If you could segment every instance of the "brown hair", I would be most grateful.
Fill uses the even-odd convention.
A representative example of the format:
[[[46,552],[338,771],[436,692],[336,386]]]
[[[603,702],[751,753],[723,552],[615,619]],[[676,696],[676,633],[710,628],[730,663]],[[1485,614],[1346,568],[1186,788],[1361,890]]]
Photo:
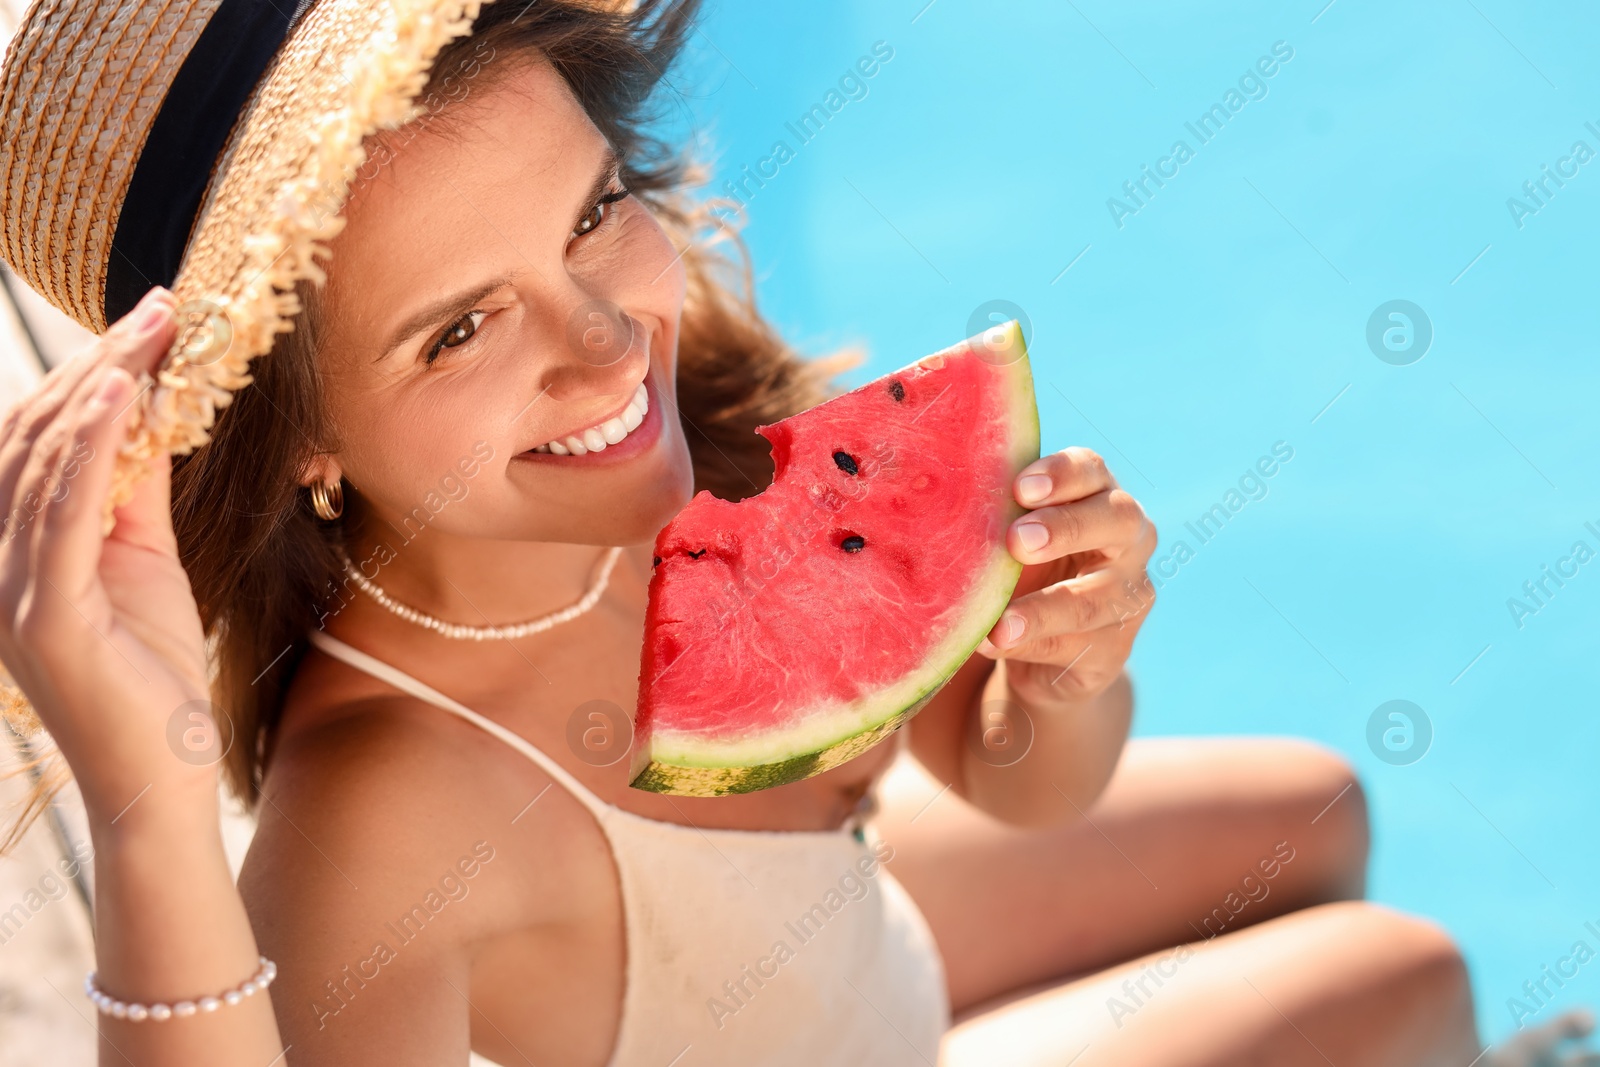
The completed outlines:
[[[591,0],[502,0],[485,5],[469,34],[441,51],[420,98],[425,111],[412,125],[426,123],[524,57],[538,55],[551,62],[622,161],[623,183],[649,205],[680,249],[688,280],[679,341],[679,406],[698,488],[732,500],[757,492],[771,480],[772,465],[767,443],[752,430],[819,403],[834,392],[831,376],[855,362],[850,353],[811,362],[797,356],[756,310],[749,261],[725,202],[693,200],[688,191],[704,178],[694,162],[649,132],[653,95],[691,32],[700,0],[642,0],[629,11]],[[248,803],[255,801],[285,691],[308,646],[306,635],[343,578],[334,548],[342,530],[317,521],[298,479],[313,449],[335,448],[316,366],[320,303],[314,288],[302,282],[297,323],[252,370],[254,380],[218,417],[210,443],[191,454],[174,458],[171,510],[179,548],[212,650],[214,704],[226,744],[225,775],[232,792]],[[363,173],[383,164],[388,141],[380,137]],[[714,242],[700,237],[712,229],[722,232]],[[24,826],[14,826],[8,847]]]

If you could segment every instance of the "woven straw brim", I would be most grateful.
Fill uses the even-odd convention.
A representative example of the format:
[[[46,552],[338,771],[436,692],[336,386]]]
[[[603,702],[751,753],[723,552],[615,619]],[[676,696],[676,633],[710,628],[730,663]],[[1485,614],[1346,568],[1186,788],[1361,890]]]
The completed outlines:
[[[174,285],[184,326],[167,361],[142,392],[118,460],[106,514],[129,498],[160,452],[184,453],[206,442],[218,411],[250,380],[249,361],[268,352],[301,308],[293,287],[302,280],[324,281],[319,261],[344,223],[339,212],[366,157],[366,137],[399,127],[423,113],[418,99],[439,49],[470,30],[484,0],[317,0],[294,29],[247,102],[216,166]],[[38,94],[40,104],[0,101],[4,115],[35,114],[40,124],[39,151],[58,153],[43,161],[12,150],[3,173],[30,175],[27,181],[6,191],[7,257],[43,295],[90,328],[103,331],[104,263],[141,138],[121,137],[118,129],[147,130],[174,68],[188,48],[146,47],[156,32],[197,35],[219,0],[143,0],[119,7],[119,18],[132,7],[150,23],[98,50],[94,41],[105,25],[57,24],[50,32],[79,35],[69,42],[52,41],[54,55],[70,54],[65,44],[84,52],[74,76],[20,65],[7,80],[7,90]],[[60,106],[63,82],[72,84],[73,108],[118,107],[130,119],[88,143],[60,125],[76,120],[46,114]],[[50,12],[40,9],[29,21],[35,34]],[[31,45],[14,41],[8,67]],[[40,0],[48,8],[65,0]]]
[[[180,301],[196,300],[217,319],[161,371],[118,462],[123,476],[113,485],[111,507],[131,496],[133,483],[156,451],[184,452],[205,443],[216,412],[248,381],[249,360],[270,351],[276,334],[290,330],[300,306],[292,287],[301,280],[324,281],[317,259],[329,252],[325,243],[344,226],[338,212],[366,155],[365,138],[381,130],[398,128],[422,113],[418,100],[435,57],[448,42],[469,32],[483,0],[319,0],[296,28],[246,108],[241,123],[225,149],[173,289]]]
[[[293,287],[301,280],[325,280],[317,261],[344,223],[339,211],[366,156],[365,137],[404,125],[423,111],[417,101],[438,51],[470,30],[484,0],[319,0],[298,23],[246,104],[215,168],[172,290],[201,329],[181,332],[161,369],[143,384],[117,463],[104,517],[105,530],[160,452],[186,452],[206,442],[218,411],[250,380],[249,361],[267,353],[300,309]],[[142,147],[175,74],[222,0],[148,0],[117,4],[102,18],[73,17],[69,0],[38,0],[7,48],[0,103],[7,133],[0,148],[0,254],[34,289],[85,327],[103,332],[106,267],[120,210]],[[24,736],[40,728],[38,716],[0,668],[0,715]]]
[[[3,208],[3,255],[16,273],[77,322],[98,333],[103,330],[104,273],[124,196],[141,148],[175,74],[222,0],[208,0],[131,6],[103,17],[89,17],[69,0],[41,0],[30,11],[7,48],[5,81],[0,86],[0,112],[6,123],[0,151],[0,204]]]

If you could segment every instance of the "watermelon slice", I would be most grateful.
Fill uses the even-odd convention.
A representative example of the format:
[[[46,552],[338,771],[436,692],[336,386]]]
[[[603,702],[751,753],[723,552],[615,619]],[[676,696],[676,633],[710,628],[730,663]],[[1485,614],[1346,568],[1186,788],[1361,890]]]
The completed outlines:
[[[1019,326],[1014,321],[758,431],[771,442],[776,477],[767,490],[735,504],[702,491],[658,534],[650,586],[630,778],[634,788],[696,797],[754,791],[809,777],[854,758],[886,737],[924,705],[970,656],[1007,605],[1022,569],[1003,543],[1008,525],[1023,512],[1010,489],[1018,470],[1039,456],[1039,425],[1030,366]]]

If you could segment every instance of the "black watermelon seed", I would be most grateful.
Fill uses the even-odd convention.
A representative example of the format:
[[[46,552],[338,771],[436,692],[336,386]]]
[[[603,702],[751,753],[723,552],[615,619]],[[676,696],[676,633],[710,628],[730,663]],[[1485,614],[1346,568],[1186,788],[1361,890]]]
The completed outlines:
[[[864,547],[865,541],[863,537],[859,535],[852,535],[843,539],[839,546],[844,550],[852,553],[861,551]]]
[[[658,556],[653,556],[652,566],[657,566],[662,562],[662,558]]]
[[[859,468],[854,458],[849,454],[843,451],[835,451],[832,457],[837,466],[844,472],[850,475],[857,475]]]
[[[703,548],[697,551],[691,550],[687,553],[691,558],[698,559],[702,557],[708,550],[707,548]]]
[[[904,400],[905,392],[903,385],[899,380],[893,380],[889,383],[888,390],[895,401],[900,402]]]

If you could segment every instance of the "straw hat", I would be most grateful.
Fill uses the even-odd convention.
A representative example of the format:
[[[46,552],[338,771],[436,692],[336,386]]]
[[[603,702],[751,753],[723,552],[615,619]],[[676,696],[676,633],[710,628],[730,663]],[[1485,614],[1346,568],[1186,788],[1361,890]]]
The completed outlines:
[[[300,304],[291,289],[301,279],[324,280],[317,260],[343,224],[337,213],[365,156],[364,137],[405,124],[423,111],[416,101],[439,49],[470,30],[482,0],[35,0],[10,43],[0,74],[0,258],[56,306],[94,332],[102,332],[155,284],[170,287],[180,302],[180,333],[164,365],[143,391],[117,464],[109,507],[125,502],[157,451],[186,452],[205,442],[217,411],[249,380],[249,361],[271,349],[276,333],[289,331]]]

